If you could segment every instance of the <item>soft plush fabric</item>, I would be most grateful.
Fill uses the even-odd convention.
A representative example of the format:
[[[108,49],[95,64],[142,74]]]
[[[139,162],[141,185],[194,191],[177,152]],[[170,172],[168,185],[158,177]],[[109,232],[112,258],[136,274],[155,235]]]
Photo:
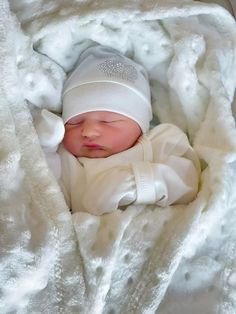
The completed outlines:
[[[226,9],[235,17],[236,15],[236,4],[235,0],[199,0],[202,2],[209,3],[218,4],[225,8]]]
[[[0,313],[142,313],[221,313],[234,314],[236,306],[235,287],[235,238],[236,132],[231,107],[236,82],[236,27],[234,18],[221,7],[189,0],[131,1],[119,0],[85,1],[13,0],[9,2],[0,0],[0,109],[0,198]],[[187,206],[175,206],[164,209],[153,206],[131,206],[125,211],[97,217],[83,212],[73,228],[72,217],[56,182],[46,163],[33,125],[30,111],[37,115],[37,108],[46,108],[50,110],[60,112],[62,86],[67,72],[73,69],[79,55],[88,45],[89,39],[115,48],[143,65],[151,78],[153,101],[153,112],[161,121],[174,123],[187,133],[202,161],[203,174],[199,193],[195,201]]]

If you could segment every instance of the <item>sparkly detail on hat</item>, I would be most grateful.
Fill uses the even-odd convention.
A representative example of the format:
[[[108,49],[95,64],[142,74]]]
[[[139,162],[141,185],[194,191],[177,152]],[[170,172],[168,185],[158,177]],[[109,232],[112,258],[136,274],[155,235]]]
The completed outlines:
[[[138,73],[134,66],[131,65],[118,59],[108,59],[98,65],[99,70],[103,72],[106,77],[113,77],[118,78],[132,82],[136,81],[138,77]]]

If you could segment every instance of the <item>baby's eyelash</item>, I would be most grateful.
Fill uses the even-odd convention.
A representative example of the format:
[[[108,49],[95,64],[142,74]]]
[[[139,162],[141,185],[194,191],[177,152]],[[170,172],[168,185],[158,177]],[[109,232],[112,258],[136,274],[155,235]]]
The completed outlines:
[[[110,123],[119,122],[123,120],[113,120],[105,121],[106,120],[100,122],[106,123]]]

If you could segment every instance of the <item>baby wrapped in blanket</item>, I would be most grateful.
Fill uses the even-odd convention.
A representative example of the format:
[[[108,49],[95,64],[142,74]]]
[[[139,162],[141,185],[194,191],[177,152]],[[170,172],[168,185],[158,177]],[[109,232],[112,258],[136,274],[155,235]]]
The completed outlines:
[[[186,135],[176,126],[169,124],[160,124],[149,130],[152,117],[150,88],[146,72],[141,66],[113,49],[97,45],[93,45],[85,50],[81,55],[78,61],[78,65],[64,84],[62,118],[46,110],[41,111],[41,116],[36,119],[35,123],[41,144],[46,154],[47,159],[61,187],[68,205],[72,212],[85,211],[95,215],[99,215],[119,209],[123,209],[130,204],[156,204],[163,207],[168,205],[191,202],[196,196],[198,188],[200,169],[198,157],[190,145]]]

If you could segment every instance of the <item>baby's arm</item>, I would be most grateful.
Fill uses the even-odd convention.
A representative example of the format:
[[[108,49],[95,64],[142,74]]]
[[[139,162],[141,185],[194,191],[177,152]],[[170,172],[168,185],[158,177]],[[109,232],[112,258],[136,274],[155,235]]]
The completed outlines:
[[[163,124],[154,129],[150,134],[153,151],[153,162],[145,161],[132,163],[135,179],[137,196],[136,203],[141,204],[156,204],[163,207],[168,205],[181,203],[184,204],[188,203],[194,199],[198,190],[200,167],[199,161],[197,155],[190,145],[186,135],[179,129],[173,125],[167,124]]]
[[[37,117],[35,118],[34,123],[40,142],[41,146],[47,151],[54,152],[56,151],[64,136],[64,125],[61,117],[51,112],[46,109],[43,109]]]
[[[40,113],[34,120],[34,125],[39,138],[39,140],[50,168],[51,168],[57,180],[60,176],[61,172],[61,168],[60,159],[57,153],[58,146],[62,142],[64,135],[64,124],[61,117],[45,109],[43,109]]]

